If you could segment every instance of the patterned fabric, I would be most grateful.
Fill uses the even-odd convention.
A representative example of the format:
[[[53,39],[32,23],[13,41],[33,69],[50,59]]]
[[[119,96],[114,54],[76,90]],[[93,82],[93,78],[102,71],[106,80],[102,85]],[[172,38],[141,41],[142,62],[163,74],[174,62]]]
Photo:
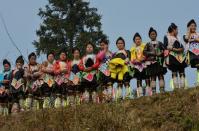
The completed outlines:
[[[27,79],[26,78],[27,82],[26,85],[26,89],[32,91],[30,92],[34,92],[37,91],[38,87],[39,89],[43,83],[43,81],[39,78],[41,77],[40,66],[39,64],[33,65],[28,64],[28,65],[25,66],[25,75]]]
[[[54,75],[53,74],[45,73],[43,75],[43,79],[44,83],[48,84],[49,87],[52,87],[53,86],[55,82],[54,79]],[[44,64],[44,68],[47,70],[49,70],[53,71],[53,65],[55,64],[55,60],[53,63],[48,62],[47,61],[45,66]]]
[[[173,36],[170,36],[169,33],[166,37],[168,42],[167,46],[168,50],[170,47],[170,49],[175,48],[184,48],[182,44],[181,44],[179,40],[180,40],[180,39]],[[180,53],[172,51],[169,51],[169,55],[171,55],[176,58],[176,59],[179,63],[183,63],[186,57],[186,56],[185,52]],[[169,62],[168,60],[166,64],[170,65],[169,64]],[[165,58],[168,59],[168,58],[169,57]]]
[[[99,67],[99,71],[101,72],[106,76],[110,76],[110,72],[108,68],[108,64],[111,59],[113,54],[109,51],[105,53],[106,52],[102,51],[98,53],[98,58],[100,59],[101,63]]]
[[[54,65],[55,81],[58,85],[61,85],[63,83],[68,83],[68,81],[70,74],[70,70],[69,63],[66,61],[67,62],[63,61],[56,61],[56,63]],[[61,72],[64,70],[66,70],[66,72],[64,73]]]
[[[140,46],[136,46],[135,43],[131,49],[131,67],[136,69],[141,72],[148,66],[146,65],[150,65],[152,63],[150,62],[145,62],[145,58],[146,59],[143,52],[145,47],[145,45],[143,42]]]

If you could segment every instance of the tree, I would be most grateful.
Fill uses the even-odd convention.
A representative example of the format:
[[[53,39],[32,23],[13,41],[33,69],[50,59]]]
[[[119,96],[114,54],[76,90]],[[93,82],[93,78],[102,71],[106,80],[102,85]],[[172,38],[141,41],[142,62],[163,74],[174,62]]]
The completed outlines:
[[[45,6],[45,9],[40,8],[39,11],[38,15],[40,16],[43,21],[36,33],[39,38],[39,39],[34,41],[33,43],[36,48],[36,51],[39,56],[42,53],[46,54],[50,51],[54,51],[58,53],[58,52],[64,48],[66,51],[71,52],[71,51],[73,47],[78,47],[84,54],[85,46],[86,42],[92,42],[97,47],[100,39],[102,38],[106,38],[106,36],[103,32],[101,28],[102,25],[100,21],[102,16],[97,13],[97,8],[90,8],[89,6],[89,2],[86,2],[82,0],[49,0],[49,4]]]

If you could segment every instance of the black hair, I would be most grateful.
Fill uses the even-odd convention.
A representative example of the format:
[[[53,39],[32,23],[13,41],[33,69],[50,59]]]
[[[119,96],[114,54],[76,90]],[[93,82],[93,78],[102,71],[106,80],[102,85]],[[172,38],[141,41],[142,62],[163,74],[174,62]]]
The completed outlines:
[[[86,48],[89,44],[90,45],[94,48],[95,47],[93,43],[89,41],[86,43]]]
[[[197,27],[197,25],[194,19],[192,19],[187,23],[187,27],[190,27],[191,24],[195,24]]]
[[[19,63],[24,64],[24,61],[23,56],[19,56],[16,60],[16,63]]]
[[[53,55],[55,58],[55,53],[51,51],[47,53],[47,59],[49,55]]]
[[[171,24],[168,28],[168,32],[170,33],[177,29],[178,28],[176,24],[175,26],[175,23],[171,23]]]
[[[135,38],[138,37],[141,39],[142,39],[142,38],[138,32],[136,32],[133,38],[134,43],[135,42]]]
[[[150,38],[150,34],[153,32],[155,32],[156,36],[157,35],[157,31],[152,27],[150,27],[148,34]]]
[[[10,62],[6,59],[3,60],[3,65],[8,64],[10,66],[11,66]]]
[[[62,48],[59,53],[59,55],[63,53],[67,55],[67,53],[66,49]]]
[[[116,46],[119,40],[123,41],[123,42],[125,46],[125,40],[121,37],[119,37],[116,41]]]
[[[73,55],[75,51],[79,51],[80,53],[80,49],[76,47],[72,49],[72,53]]]
[[[100,43],[103,43],[107,45],[109,44],[109,42],[106,38],[102,38],[100,41]]]
[[[36,54],[33,52],[28,55],[28,56],[29,61],[32,56],[36,57]]]

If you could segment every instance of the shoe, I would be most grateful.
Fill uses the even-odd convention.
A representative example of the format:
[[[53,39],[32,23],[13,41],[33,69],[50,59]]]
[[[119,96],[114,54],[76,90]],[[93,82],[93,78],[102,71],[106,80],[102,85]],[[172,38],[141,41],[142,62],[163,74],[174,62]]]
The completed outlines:
[[[143,96],[143,91],[142,87],[138,87],[137,90],[137,97],[139,97]]]
[[[55,108],[60,108],[62,106],[61,97],[60,99],[60,94],[58,94],[55,100],[54,105]]]

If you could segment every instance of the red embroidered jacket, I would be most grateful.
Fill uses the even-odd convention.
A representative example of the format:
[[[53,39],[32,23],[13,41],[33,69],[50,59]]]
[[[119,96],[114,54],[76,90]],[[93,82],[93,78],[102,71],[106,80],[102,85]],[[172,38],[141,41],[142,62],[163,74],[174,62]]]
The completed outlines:
[[[54,63],[53,68],[55,76],[56,75],[61,75],[62,74],[61,70],[62,70],[60,65],[60,61],[61,62],[63,61],[58,60]],[[66,78],[69,78],[70,74],[70,70],[71,70],[69,63],[69,61],[65,61],[66,64],[64,68],[66,69],[66,73],[65,74]]]
[[[95,61],[91,68],[93,69],[91,70],[97,70],[100,64],[99,58],[98,60],[96,56],[95,55],[95,59],[94,57]],[[86,69],[84,61],[85,61],[86,56],[84,56],[81,60],[79,65],[78,65],[80,70],[83,71]]]

